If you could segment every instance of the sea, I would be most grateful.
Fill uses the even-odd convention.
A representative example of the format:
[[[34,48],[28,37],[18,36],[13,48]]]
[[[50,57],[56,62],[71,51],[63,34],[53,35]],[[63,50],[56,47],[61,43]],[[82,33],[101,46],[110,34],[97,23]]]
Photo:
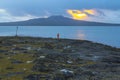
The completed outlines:
[[[60,38],[69,39],[85,40],[87,40],[95,42],[104,44],[119,48],[120,48],[120,27],[118,26],[119,27],[113,26],[18,26],[18,30],[17,35],[19,36],[23,36],[38,37],[52,38],[56,38],[56,36],[59,32],[60,36]],[[17,26],[0,26],[0,36],[15,36],[16,34]]]

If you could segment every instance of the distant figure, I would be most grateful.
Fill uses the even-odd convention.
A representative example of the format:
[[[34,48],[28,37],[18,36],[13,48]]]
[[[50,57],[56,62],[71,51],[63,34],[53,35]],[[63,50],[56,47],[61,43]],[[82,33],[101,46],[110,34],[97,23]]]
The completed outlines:
[[[60,39],[60,34],[58,32],[57,37],[57,39]]]
[[[16,37],[18,37],[18,25],[16,28]]]

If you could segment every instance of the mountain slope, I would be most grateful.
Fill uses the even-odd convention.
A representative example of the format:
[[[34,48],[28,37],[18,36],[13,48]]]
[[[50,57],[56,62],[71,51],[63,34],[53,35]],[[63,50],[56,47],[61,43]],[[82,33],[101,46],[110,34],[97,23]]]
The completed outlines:
[[[95,22],[84,21],[80,20],[76,20],[61,16],[50,16],[52,17],[45,18],[41,18],[33,19],[25,21],[13,22],[0,23],[0,26],[120,26],[120,24],[105,23]]]

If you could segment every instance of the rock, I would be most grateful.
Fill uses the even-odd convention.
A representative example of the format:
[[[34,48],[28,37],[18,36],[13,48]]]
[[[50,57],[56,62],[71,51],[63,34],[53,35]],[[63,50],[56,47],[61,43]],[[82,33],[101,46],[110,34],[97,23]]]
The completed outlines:
[[[22,69],[25,71],[28,69],[24,68]]]
[[[0,56],[0,59],[3,59],[5,57]]]
[[[53,70],[44,64],[42,63],[40,63],[33,66],[33,71],[45,72],[49,72],[53,71]]]
[[[70,77],[71,79],[74,75],[73,71],[67,70],[68,69],[63,69],[61,70],[60,71],[60,72],[55,73],[54,79],[52,80],[69,80]]]
[[[15,47],[18,45],[13,45]]]
[[[4,53],[8,51],[5,50],[0,50],[0,53]]]
[[[100,56],[93,56],[92,59],[94,61],[96,61],[100,59]]]
[[[17,60],[12,60],[11,63],[14,64],[22,64],[24,62]]]
[[[66,69],[63,69],[59,71],[62,71],[60,72],[67,73],[72,73],[74,72]]]
[[[68,65],[69,64],[73,63],[73,61],[67,61]]]
[[[11,59],[11,57],[8,57],[8,59]]]
[[[46,43],[48,42],[44,43],[44,44],[43,48],[52,49],[54,49],[54,45],[53,47],[52,43]]]
[[[28,61],[25,63],[29,64],[33,62],[34,61]]]
[[[28,50],[29,50],[33,49],[30,47],[25,48]]]
[[[24,72],[11,72],[7,74],[4,75],[7,77],[9,77],[19,75],[24,74]]]
[[[102,62],[113,63],[118,63],[119,65],[120,61],[120,56],[106,56],[108,57],[104,57],[102,60]]]
[[[36,74],[30,74],[32,75],[27,75],[29,76],[25,77],[25,80],[42,80],[44,77],[44,80],[49,80],[50,76],[46,75]]]
[[[40,56],[39,59],[44,59],[46,57],[44,56]]]
[[[70,49],[63,49],[62,53],[73,53],[74,50]]]
[[[62,49],[68,49],[72,47],[69,45],[67,46],[66,46]]]
[[[6,46],[12,46],[12,43],[4,43],[1,45]]]
[[[8,67],[5,69],[10,70],[14,69],[14,67]]]
[[[22,50],[20,51],[26,50],[26,49],[18,47],[14,47],[16,48],[12,48],[12,50],[20,50],[18,51]]]
[[[37,77],[39,76],[33,75],[32,74],[28,76],[24,79],[27,80],[38,80]]]
[[[85,71],[81,74],[83,75],[86,76],[84,75],[91,76],[95,76],[95,73],[90,71]]]
[[[22,80],[116,80],[118,79],[119,80],[120,70],[120,50],[119,48],[115,48],[101,44],[97,44],[90,41],[81,40],[77,40],[61,39],[59,40],[48,38],[49,39],[43,38],[16,37],[18,38],[11,37],[7,37],[9,38],[3,38],[5,39],[0,38],[2,41],[0,45],[0,50],[1,56],[0,54],[1,67],[0,71],[1,71],[0,77],[4,79],[7,79],[7,77],[16,77],[20,76],[20,78],[25,78]],[[16,71],[18,71],[18,67],[20,67],[20,70],[24,72],[26,73],[20,73]],[[25,61],[27,62],[23,62],[21,60],[26,60]],[[26,55],[22,57],[23,56],[21,54]],[[29,59],[26,58],[30,57],[31,58]],[[20,60],[19,59],[20,57],[22,59]],[[6,63],[3,66],[2,64]],[[34,60],[32,61],[33,60],[29,60],[32,59]],[[8,62],[10,61],[11,63]],[[6,71],[5,73],[3,72]],[[23,77],[26,76],[28,77]],[[32,66],[32,70],[31,68]],[[29,75],[28,73],[29,71]]]
[[[43,48],[38,48],[37,51],[39,51]]]

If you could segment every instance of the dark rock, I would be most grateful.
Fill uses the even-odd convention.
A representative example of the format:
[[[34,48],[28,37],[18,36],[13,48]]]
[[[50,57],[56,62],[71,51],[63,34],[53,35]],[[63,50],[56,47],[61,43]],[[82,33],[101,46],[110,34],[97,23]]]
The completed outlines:
[[[0,50],[0,53],[4,53],[8,51],[6,50]]]
[[[102,62],[113,63],[118,63],[119,65],[120,61],[120,56],[106,56],[108,57],[104,57],[102,60]]]
[[[12,50],[21,50],[22,51],[26,50],[26,49],[18,47],[14,47],[16,48],[12,48]]]
[[[54,49],[54,47],[52,43],[46,43],[48,42],[44,43],[44,46],[42,48],[50,49]]]
[[[8,67],[5,69],[10,70],[14,69],[14,67]]]
[[[39,75],[32,75],[32,74],[28,76],[24,79],[27,80],[39,80]]]
[[[46,75],[34,74],[30,74],[32,75],[28,75],[26,78],[25,76],[25,80],[42,80],[40,79],[44,78],[44,80],[49,80],[50,76]]]
[[[71,49],[63,49],[63,51],[61,52],[66,53],[71,53],[75,52]]]
[[[14,59],[10,62],[13,64],[22,64],[23,62],[18,60],[14,60]]]
[[[38,63],[40,64],[35,64],[37,65],[33,66],[33,70],[35,71],[44,72],[49,72],[53,70],[47,66],[43,63]]]
[[[24,74],[24,72],[11,72],[5,75],[5,76],[9,77],[19,75]]]
[[[64,69],[62,70],[59,71],[61,72],[57,72],[54,76],[54,79],[52,80],[69,80],[70,77],[71,79],[74,75],[75,74],[71,71]]]

